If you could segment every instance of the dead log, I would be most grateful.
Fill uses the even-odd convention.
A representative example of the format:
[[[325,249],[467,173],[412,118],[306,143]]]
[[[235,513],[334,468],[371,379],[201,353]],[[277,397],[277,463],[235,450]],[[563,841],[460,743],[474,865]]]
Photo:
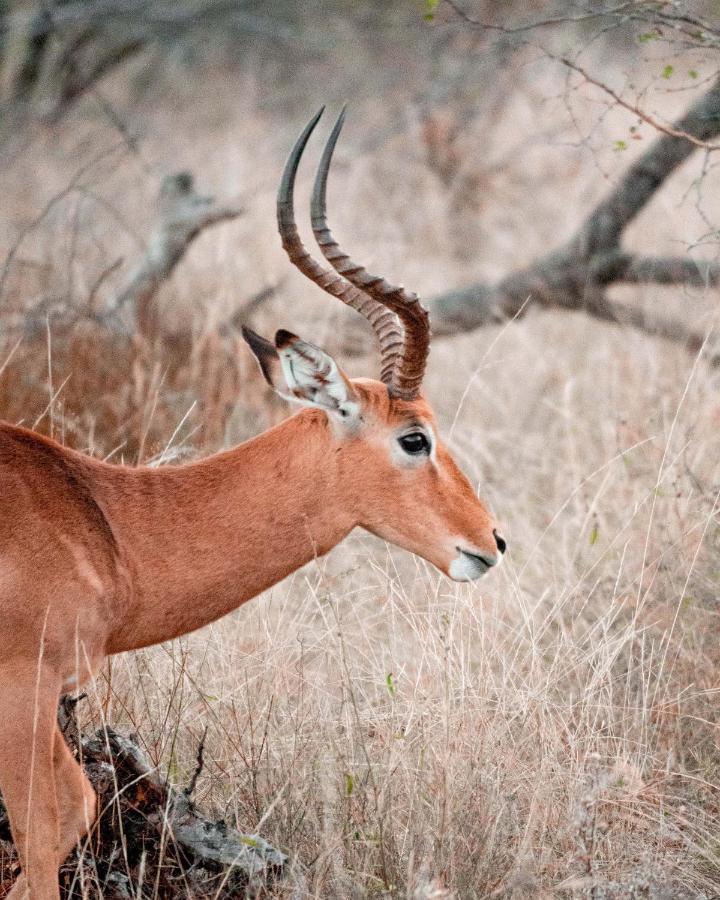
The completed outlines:
[[[720,263],[694,261],[688,257],[655,257],[634,255],[621,247],[623,232],[669,176],[696,150],[699,142],[706,143],[720,133],[720,83],[720,78],[667,132],[659,136],[636,162],[632,164],[614,189],[587,217],[578,231],[565,245],[554,250],[523,270],[509,274],[496,283],[478,283],[446,292],[431,299],[428,303],[434,334],[447,334],[473,330],[524,315],[533,306],[583,311],[599,319],[628,325],[682,343],[694,352],[702,345],[703,335],[691,329],[683,322],[652,315],[610,301],[605,293],[611,285],[621,283],[650,283],[666,285],[717,286],[720,282]]]
[[[133,738],[106,727],[89,736],[81,736],[75,724],[71,703],[64,697],[57,717],[68,744],[79,759],[98,796],[100,815],[85,845],[75,851],[62,867],[60,877],[63,900],[78,900],[82,897],[126,899],[145,896],[142,887],[146,884],[149,896],[170,900],[181,893],[196,898],[240,898],[281,876],[288,858],[258,835],[245,835],[222,821],[213,821],[202,814],[186,792],[175,789],[162,776]],[[9,846],[11,839],[8,819],[0,797],[0,842],[6,842],[4,858],[10,859]],[[7,870],[0,869],[0,882],[11,877]]]

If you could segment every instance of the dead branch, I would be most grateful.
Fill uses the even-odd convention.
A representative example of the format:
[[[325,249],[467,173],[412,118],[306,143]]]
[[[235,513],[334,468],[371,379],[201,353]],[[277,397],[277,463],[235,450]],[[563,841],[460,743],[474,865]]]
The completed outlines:
[[[151,331],[151,302],[163,282],[168,278],[191,244],[200,233],[209,226],[239,217],[244,211],[238,206],[218,204],[213,198],[199,195],[195,190],[192,176],[188,171],[164,177],[161,187],[156,218],[145,255],[131,270],[124,287],[120,292],[115,303],[108,312],[111,316],[129,306],[134,321],[145,336]]]
[[[118,152],[124,146],[120,143],[116,143],[102,151],[87,163],[81,166],[63,189],[52,197],[41,210],[19,233],[10,248],[3,263],[0,273],[0,300],[2,299],[6,283],[17,255],[24,242],[32,233],[48,216],[55,207],[80,187],[84,177],[99,164]]]
[[[45,331],[49,320],[56,334],[66,333],[79,323],[93,324],[114,333],[119,337],[129,338],[138,330],[146,338],[157,332],[154,299],[163,283],[168,279],[193,242],[205,229],[221,222],[235,220],[245,211],[237,205],[217,203],[212,197],[200,195],[195,190],[193,176],[187,171],[164,177],[161,184],[153,226],[143,253],[131,266],[117,295],[103,309],[97,301],[100,288],[122,263],[123,259],[116,259],[98,275],[84,304],[74,304],[69,297],[49,296],[28,310],[12,310],[3,317],[2,333],[22,333],[27,340]],[[80,175],[87,171],[85,166],[68,186],[48,203],[40,215],[22,232],[7,257],[0,274],[0,298],[16,253],[22,242],[56,204],[74,190]],[[275,292],[276,286],[264,289],[237,313],[238,322]]]
[[[190,798],[194,792],[198,779],[201,774],[204,767],[204,749],[208,731],[208,727],[206,726],[198,746],[196,757],[196,766],[188,786],[182,791],[186,797]]]
[[[74,718],[75,703],[64,698],[57,713],[60,728],[73,752],[80,760],[98,796],[101,813],[90,838],[90,845],[81,857],[76,850],[61,870],[62,897],[66,900],[80,896],[72,886],[84,881],[86,887],[94,885],[95,890],[82,896],[128,898],[139,896],[140,880],[154,879],[158,887],[157,897],[166,900],[177,896],[178,884],[183,884],[183,892],[198,898],[229,898],[247,895],[248,890],[280,876],[288,858],[257,835],[244,835],[222,822],[206,818],[190,799],[188,791],[178,791],[166,781],[133,739],[105,727],[89,737],[81,735]],[[0,841],[11,842],[9,823],[0,797]],[[79,865],[85,870],[83,879],[76,878]]]
[[[719,78],[713,85],[668,132],[661,134],[638,160],[632,164],[615,188],[589,215],[573,238],[523,270],[510,274],[494,284],[480,283],[446,292],[428,301],[435,334],[449,334],[472,330],[523,315],[533,305],[583,311],[603,320],[623,322],[641,330],[679,342],[692,349],[702,345],[702,338],[680,321],[646,316],[638,311],[611,303],[605,295],[606,288],[615,283],[652,283],[666,285],[716,286],[720,281],[720,264],[697,262],[688,257],[660,257],[640,256],[626,252],[620,247],[624,231],[664,182],[700,145],[706,148],[709,140],[720,133],[720,82]]]
[[[230,318],[229,322],[223,324],[219,330],[222,332],[233,331],[239,331],[243,325],[249,323],[252,319],[256,311],[275,295],[285,282],[285,278],[281,278],[277,283],[264,287],[249,298],[236,310]]]
[[[4,116],[0,120],[0,141],[14,132],[29,115],[37,115],[49,122],[58,120],[82,97],[98,85],[107,74],[125,65],[129,60],[154,49],[167,53],[186,35],[211,26],[223,17],[244,34],[290,43],[298,38],[295,29],[277,22],[277,17],[252,12],[233,0],[206,0],[190,3],[177,3],[164,0],[101,0],[70,2],[66,0],[29,0],[22,3],[0,5],[0,107]]]

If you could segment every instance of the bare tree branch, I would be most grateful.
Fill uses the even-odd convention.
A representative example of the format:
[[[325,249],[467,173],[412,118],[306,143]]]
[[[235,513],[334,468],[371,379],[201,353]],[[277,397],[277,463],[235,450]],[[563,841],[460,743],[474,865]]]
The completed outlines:
[[[624,230],[664,182],[699,146],[708,147],[708,141],[720,133],[720,82],[719,78],[712,86],[667,133],[663,133],[628,170],[614,189],[590,214],[571,241],[521,271],[512,273],[494,284],[476,284],[446,292],[430,300],[429,305],[434,334],[449,334],[476,329],[521,315],[532,305],[584,311],[603,320],[622,322],[636,328],[674,340],[694,349],[702,345],[702,338],[679,321],[649,319],[645,314],[606,301],[604,291],[613,283],[685,284],[700,287],[720,284],[720,265],[686,258],[637,256],[623,251],[620,246]]]
[[[587,219],[575,244],[576,249],[589,253],[618,246],[623,230],[645,205],[668,176],[693,153],[696,147],[686,136],[691,135],[705,144],[720,132],[720,78],[713,84],[675,125],[676,135],[663,135],[654,141],[643,155],[631,166],[612,192],[593,211]]]
[[[683,284],[700,288],[719,285],[720,281],[720,264],[712,262],[697,260],[687,257],[655,257],[618,253],[610,256],[608,264],[610,280],[628,283],[651,283],[663,285]],[[598,270],[598,277],[602,277],[602,273]]]
[[[142,52],[154,47],[167,52],[200,28],[216,27],[220,22],[243,34],[287,43],[298,39],[294,29],[277,21],[277,16],[246,9],[252,5],[241,0],[197,0],[181,3],[170,0],[100,0],[69,2],[62,0],[36,0],[24,3],[0,3],[0,109],[2,113],[0,137],[11,135],[29,115],[36,114],[49,121],[58,120],[81,97],[108,74]]]
[[[197,236],[206,228],[220,222],[232,220],[242,215],[243,211],[239,206],[217,204],[212,197],[204,197],[195,192],[192,174],[185,172],[165,177],[161,185],[157,216],[145,256],[135,265],[109,314],[114,314],[126,307],[131,307],[133,318],[143,333],[147,333],[149,325],[150,305],[160,286],[169,276]]]
[[[249,323],[256,311],[277,293],[284,283],[284,278],[274,284],[266,286],[247,299],[232,315],[227,323],[224,323],[220,330],[224,331],[228,329],[239,331],[242,325]]]
[[[195,239],[207,228],[221,222],[234,220],[244,213],[238,205],[217,203],[212,197],[202,196],[195,191],[193,178],[190,173],[184,172],[164,177],[161,185],[154,223],[145,251],[132,266],[116,298],[106,308],[98,310],[96,300],[101,286],[119,267],[123,260],[116,259],[100,273],[91,288],[86,302],[81,306],[74,305],[68,297],[48,296],[30,310],[11,311],[3,317],[2,331],[8,333],[20,331],[29,339],[46,329],[49,320],[55,330],[64,331],[83,320],[128,336],[138,330],[147,337],[153,333],[155,312],[152,302],[164,282],[168,279]],[[23,231],[8,255],[4,268],[0,273],[0,298],[10,265],[21,242],[42,219],[50,208],[72,191],[88,167],[84,167],[67,188],[51,200],[42,213]],[[254,309],[276,290],[271,286],[249,300],[249,308]],[[237,314],[241,317],[248,310],[242,310]]]
[[[22,229],[9,249],[0,272],[0,300],[2,299],[3,293],[16,256],[22,245],[26,239],[60,202],[80,187],[82,180],[95,166],[123,148],[123,144],[114,144],[97,155],[77,171],[63,190],[52,196],[39,213]]]

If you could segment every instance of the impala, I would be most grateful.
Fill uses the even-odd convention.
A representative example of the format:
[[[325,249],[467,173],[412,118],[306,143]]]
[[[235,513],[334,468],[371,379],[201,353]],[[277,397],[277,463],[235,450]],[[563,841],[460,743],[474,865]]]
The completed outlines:
[[[279,189],[277,215],[283,246],[291,261],[316,284],[367,318],[378,339],[382,356],[381,380],[350,380],[326,352],[286,331],[278,331],[273,343],[246,329],[243,333],[268,383],[284,397],[305,407],[280,425],[231,450],[177,468],[128,467],[103,463],[23,428],[0,422],[0,616],[4,635],[0,660],[0,785],[23,869],[9,897],[59,900],[58,866],[91,826],[97,811],[94,791],[60,734],[55,720],[58,698],[93,677],[107,656],[172,639],[214,621],[329,550],[359,526],[422,557],[459,582],[475,579],[500,562],[505,546],[493,520],[439,438],[432,410],[419,391],[429,348],[428,316],[415,295],[369,274],[341,251],[327,227],[325,208],[327,174],[344,116],[339,117],[321,158],[311,204],[313,230],[329,269],[310,256],[298,236],[293,213],[293,181],[305,146],[322,113],[321,109],[301,134],[288,159]]]

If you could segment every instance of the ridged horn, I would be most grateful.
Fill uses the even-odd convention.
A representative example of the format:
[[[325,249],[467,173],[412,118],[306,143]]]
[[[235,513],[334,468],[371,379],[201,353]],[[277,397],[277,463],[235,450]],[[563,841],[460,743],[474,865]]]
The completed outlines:
[[[393,395],[408,400],[416,398],[421,385],[428,357],[430,340],[429,316],[416,295],[400,286],[393,286],[381,276],[372,275],[363,267],[354,262],[339,246],[329,230],[326,215],[326,195],[328,174],[333,154],[345,117],[345,108],[339,116],[325,147],[317,173],[312,197],[311,212],[312,228],[319,246],[324,256],[338,274],[378,302],[393,311],[400,319],[404,327],[404,340],[399,354],[394,338],[381,338],[381,349],[384,370],[390,359],[394,359],[390,388]]]
[[[277,198],[277,223],[283,246],[291,262],[305,275],[324,290],[364,316],[370,324],[380,344],[382,357],[381,368],[381,380],[391,386],[396,362],[403,344],[402,328],[393,310],[353,285],[334,271],[326,268],[312,257],[300,239],[295,221],[294,210],[294,187],[296,175],[302,155],[308,140],[324,111],[323,106],[303,130],[290,153],[283,172]]]

